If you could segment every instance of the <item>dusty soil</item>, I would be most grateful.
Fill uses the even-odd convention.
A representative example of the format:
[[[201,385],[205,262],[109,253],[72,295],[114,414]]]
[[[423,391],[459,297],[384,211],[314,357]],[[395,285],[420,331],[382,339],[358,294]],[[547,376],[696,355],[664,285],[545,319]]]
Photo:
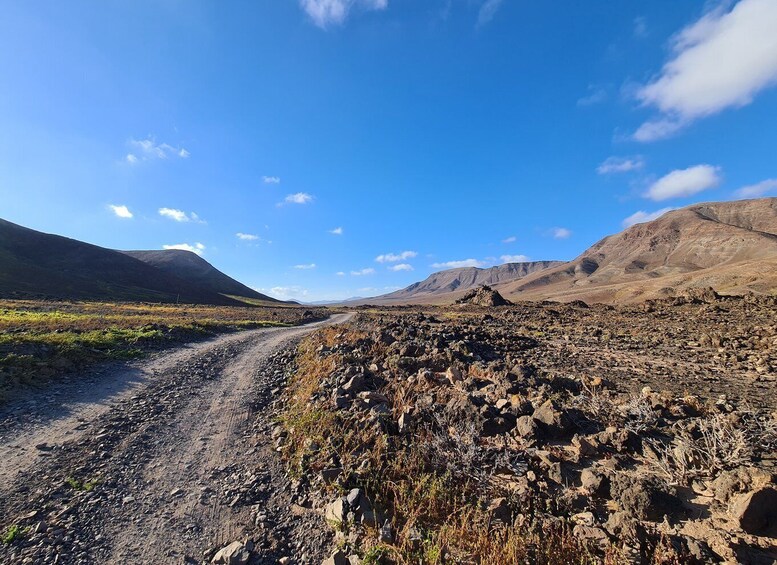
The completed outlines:
[[[700,290],[690,295],[625,307],[531,302],[496,308],[461,305],[444,307],[364,308],[348,327],[318,331],[300,347],[300,367],[286,394],[285,434],[278,443],[312,502],[333,520],[341,558],[380,556],[379,563],[734,563],[767,564],[777,562],[777,299],[773,297],[722,298]]]
[[[268,433],[273,415],[272,408],[293,357],[293,346],[298,340],[320,326],[345,321],[347,314],[305,327],[255,330],[225,336],[123,366],[106,366],[13,402],[0,411],[0,513],[3,533],[16,524],[22,534],[12,543],[0,546],[0,563],[152,563],[209,562],[216,550],[238,539],[255,541],[254,562],[274,562],[287,555],[304,562],[320,560],[325,552],[325,532],[320,515],[295,506],[289,491],[289,482]]]

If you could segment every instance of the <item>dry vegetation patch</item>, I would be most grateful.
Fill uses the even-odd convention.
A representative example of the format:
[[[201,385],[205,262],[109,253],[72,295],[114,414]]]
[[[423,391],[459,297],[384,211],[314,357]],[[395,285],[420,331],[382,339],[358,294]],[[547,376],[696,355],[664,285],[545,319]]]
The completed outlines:
[[[196,306],[130,303],[70,302],[18,300],[0,300],[0,397],[20,384],[41,384],[58,374],[85,367],[96,362],[112,359],[126,359],[136,357],[149,350],[188,340],[200,339],[221,332],[263,327],[294,325],[327,316],[321,309]]]
[[[748,299],[712,305],[660,303],[626,310],[552,304],[520,305],[493,310],[464,308],[417,311],[365,310],[351,325],[319,331],[300,345],[297,370],[287,391],[281,425],[275,431],[276,445],[289,462],[302,503],[320,506],[335,529],[340,558],[357,553],[365,563],[692,563],[771,558],[777,518],[767,502],[774,488],[776,425],[773,403],[754,408],[740,400],[751,390],[773,392],[775,313]],[[726,311],[730,317],[716,320],[716,312]],[[662,393],[649,385],[669,384]],[[738,390],[737,398],[717,392]]]

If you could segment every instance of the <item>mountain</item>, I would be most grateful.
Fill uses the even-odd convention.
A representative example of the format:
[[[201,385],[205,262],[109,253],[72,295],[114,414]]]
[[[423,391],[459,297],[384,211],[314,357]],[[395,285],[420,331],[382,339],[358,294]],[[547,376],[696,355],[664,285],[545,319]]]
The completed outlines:
[[[124,254],[139,260],[160,270],[171,275],[179,277],[202,288],[218,294],[237,296],[259,300],[273,300],[230,277],[218,270],[197,254],[183,250],[140,250],[136,251],[123,251]]]
[[[61,236],[43,233],[0,219],[0,297],[13,298],[46,298],[112,300],[197,303],[220,305],[246,305],[225,295],[214,285],[201,286],[196,280],[188,280],[186,271],[179,276],[171,269],[162,269],[121,252],[104,248]],[[208,267],[229,281],[236,282],[214,269],[202,259]],[[223,290],[236,290],[235,285],[228,285]],[[259,295],[268,300],[275,300]]]
[[[635,225],[615,235],[607,236],[570,262],[497,287],[509,299],[548,299],[568,300],[579,299],[598,302],[628,302],[671,295],[693,287],[710,286],[723,294],[772,293],[777,289],[777,198],[698,204],[669,212],[654,221]]]
[[[669,212],[650,222],[635,225],[617,234],[606,237],[570,262],[513,263],[487,269],[465,268],[438,272],[399,291],[357,302],[380,304],[449,304],[462,297],[466,290],[483,285],[491,286],[508,300],[583,300],[588,302],[625,303],[676,295],[690,288],[711,287],[723,294],[743,294],[749,292],[772,294],[777,292],[777,197],[749,200],[697,204]]]
[[[483,285],[492,286],[503,283],[519,280],[533,273],[561,264],[559,261],[538,261],[534,262],[510,263],[488,268],[479,268],[473,267],[450,269],[434,273],[424,280],[413,284],[403,289],[377,297],[360,301],[378,304],[439,302],[439,297],[444,301],[450,298],[453,293],[462,294],[466,291]]]

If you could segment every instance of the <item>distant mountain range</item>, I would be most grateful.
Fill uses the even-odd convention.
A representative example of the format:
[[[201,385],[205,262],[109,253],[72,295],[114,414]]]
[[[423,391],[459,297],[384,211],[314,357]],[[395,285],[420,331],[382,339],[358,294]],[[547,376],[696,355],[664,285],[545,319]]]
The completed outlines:
[[[656,220],[631,227],[615,235],[607,236],[570,262],[546,261],[511,263],[489,268],[466,268],[441,271],[403,289],[379,297],[354,299],[347,304],[450,304],[471,289],[487,284],[510,300],[584,300],[590,302],[625,303],[673,295],[694,287],[711,287],[724,295],[750,292],[769,294],[777,293],[777,197],[752,200],[699,204],[668,212]],[[280,303],[225,275],[195,253],[177,250],[153,251],[118,251],[32,230],[0,219],[0,297],[47,298],[168,302],[234,305],[256,302]]]
[[[123,252],[104,248],[64,237],[43,233],[0,219],[0,298],[48,298],[195,303],[219,305],[246,305],[237,296],[253,301],[280,302],[255,291],[222,273],[196,254],[179,250]]]
[[[724,294],[741,294],[749,292],[768,294],[777,292],[777,197],[727,202],[698,204],[668,212],[654,221],[635,225],[615,235],[605,237],[574,260],[563,263],[552,261],[503,265],[489,269],[457,269],[439,272],[400,291],[361,301],[377,304],[429,303],[450,303],[474,287],[487,284],[511,300],[534,300],[549,299],[567,301],[578,299],[591,302],[624,303],[669,296],[693,287],[711,287]]]
[[[378,297],[382,303],[388,304],[393,302],[400,303],[434,301],[443,296],[447,301],[451,293],[459,292],[463,294],[467,290],[484,285],[493,286],[498,284],[517,280],[539,271],[562,264],[560,261],[537,261],[535,262],[509,263],[488,268],[480,268],[472,267],[451,269],[434,273],[424,280],[413,284],[403,289]],[[375,299],[359,299],[363,301],[371,302]]]

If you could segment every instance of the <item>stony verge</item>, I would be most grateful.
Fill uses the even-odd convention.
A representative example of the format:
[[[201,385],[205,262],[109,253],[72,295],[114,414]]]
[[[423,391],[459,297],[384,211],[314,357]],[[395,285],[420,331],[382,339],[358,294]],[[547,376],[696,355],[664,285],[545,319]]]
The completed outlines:
[[[472,307],[397,311],[366,309],[346,328],[326,328],[309,337],[300,348],[297,371],[285,394],[283,417],[272,434],[295,479],[292,487],[299,506],[317,508],[332,528],[334,549],[326,564],[383,563],[773,563],[777,556],[777,458],[777,386],[777,301],[773,298],[724,299],[701,291],[682,298],[652,302],[633,308],[589,307],[585,304],[522,304],[497,310]]]

